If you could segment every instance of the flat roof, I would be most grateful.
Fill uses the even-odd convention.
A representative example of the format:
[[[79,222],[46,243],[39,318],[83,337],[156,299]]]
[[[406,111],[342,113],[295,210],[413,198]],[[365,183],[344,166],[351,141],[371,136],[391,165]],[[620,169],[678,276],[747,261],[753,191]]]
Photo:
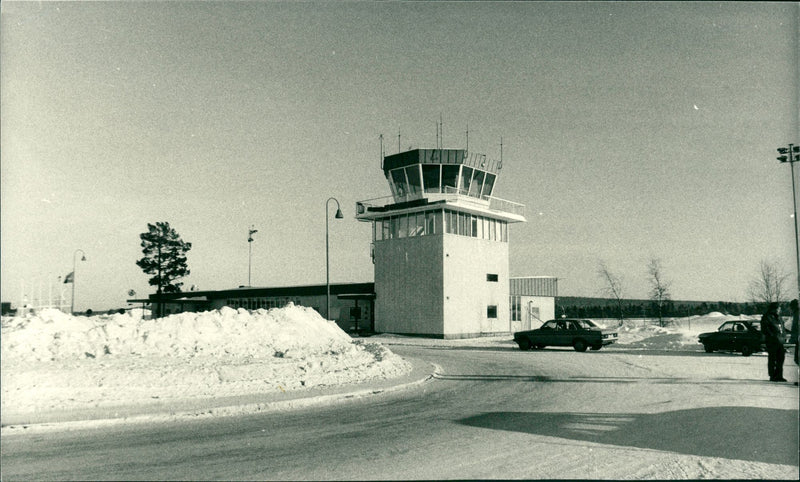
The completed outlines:
[[[428,164],[447,165],[449,164],[464,165],[494,174],[498,174],[502,167],[502,161],[490,158],[485,154],[475,152],[471,152],[464,149],[415,149],[383,157],[383,166],[384,174],[394,169],[416,164]]]
[[[319,284],[317,285],[285,286],[281,287],[240,287],[230,289],[172,293],[152,294],[145,300],[136,300],[136,302],[152,302],[156,301],[169,302],[200,302],[228,298],[267,297],[300,296],[316,296],[327,295],[327,284]],[[330,295],[349,294],[365,294],[374,293],[374,282],[368,283],[342,283],[330,284]]]

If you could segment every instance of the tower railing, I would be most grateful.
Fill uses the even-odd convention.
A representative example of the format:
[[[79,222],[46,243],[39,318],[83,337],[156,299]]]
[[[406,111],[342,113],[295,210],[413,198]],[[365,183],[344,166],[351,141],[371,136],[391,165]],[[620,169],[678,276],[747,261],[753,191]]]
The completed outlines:
[[[510,213],[524,217],[525,205],[500,198],[486,195],[482,196],[477,196],[469,195],[467,190],[446,186],[441,190],[437,189],[433,190],[426,190],[426,193],[420,192],[410,193],[400,196],[385,196],[357,202],[357,205],[362,206],[364,210],[369,210],[369,208],[382,208],[389,205],[403,203],[417,200],[425,198],[436,201],[443,200],[450,203],[460,203],[473,204],[479,207],[493,211]]]

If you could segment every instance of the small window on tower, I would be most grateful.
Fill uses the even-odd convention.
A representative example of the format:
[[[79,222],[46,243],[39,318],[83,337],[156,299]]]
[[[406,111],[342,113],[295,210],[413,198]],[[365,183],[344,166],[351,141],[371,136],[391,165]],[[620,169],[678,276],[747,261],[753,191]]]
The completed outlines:
[[[487,318],[494,319],[498,318],[497,317],[497,306],[495,305],[491,305],[487,307]]]
[[[486,280],[489,282],[498,282],[498,274],[492,274],[490,273],[486,275]]]

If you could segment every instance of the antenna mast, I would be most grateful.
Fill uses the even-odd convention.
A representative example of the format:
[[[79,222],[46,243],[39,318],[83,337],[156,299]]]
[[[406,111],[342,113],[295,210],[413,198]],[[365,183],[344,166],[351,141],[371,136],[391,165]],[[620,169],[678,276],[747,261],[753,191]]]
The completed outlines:
[[[439,121],[440,131],[441,135],[439,136],[440,140],[440,149],[443,149],[443,116],[441,112],[440,113],[440,123]]]
[[[469,130],[468,125],[467,123],[466,134],[466,151],[469,152]]]
[[[401,139],[400,130],[398,127],[398,153],[401,152]]]
[[[501,135],[500,140],[500,161],[502,165],[503,157],[503,139]]]

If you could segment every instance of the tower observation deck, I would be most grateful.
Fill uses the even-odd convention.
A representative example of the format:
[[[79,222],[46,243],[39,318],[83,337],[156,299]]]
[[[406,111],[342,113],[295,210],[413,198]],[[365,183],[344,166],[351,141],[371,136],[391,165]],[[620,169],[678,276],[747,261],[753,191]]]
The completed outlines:
[[[488,215],[509,222],[525,222],[524,205],[494,197],[493,192],[502,167],[502,161],[490,159],[484,154],[470,153],[465,150],[451,149],[416,149],[385,157],[382,166],[392,194],[388,196],[357,202],[356,218],[363,221],[369,221],[386,216],[390,212],[397,214],[398,210],[418,211],[433,204],[445,204],[459,211]]]

